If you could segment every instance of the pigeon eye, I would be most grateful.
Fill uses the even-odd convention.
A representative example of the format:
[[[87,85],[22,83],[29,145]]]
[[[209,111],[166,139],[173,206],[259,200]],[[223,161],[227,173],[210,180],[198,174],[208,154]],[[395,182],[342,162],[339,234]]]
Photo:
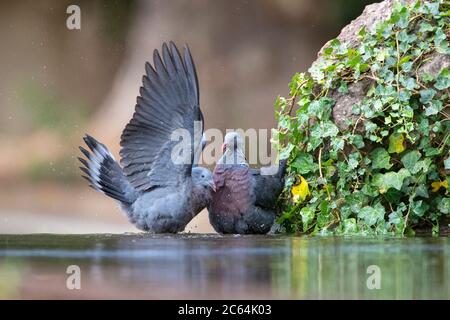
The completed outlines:
[[[203,178],[206,176],[202,175],[200,176]]]

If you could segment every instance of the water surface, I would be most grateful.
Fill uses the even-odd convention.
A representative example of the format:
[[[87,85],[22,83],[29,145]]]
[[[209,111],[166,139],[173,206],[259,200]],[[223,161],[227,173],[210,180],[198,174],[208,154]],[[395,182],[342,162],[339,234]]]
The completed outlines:
[[[448,237],[434,238],[377,238],[373,239],[321,237],[192,235],[188,234],[170,235],[127,234],[123,235],[58,235],[38,234],[34,235],[0,235],[0,298],[180,298],[232,298],[343,299],[424,299],[433,298],[450,299],[450,241]],[[69,275],[65,272],[70,265],[80,266],[81,275],[81,290],[69,290],[65,284]],[[371,265],[380,271],[380,289],[368,289],[367,280],[373,274],[367,272]]]

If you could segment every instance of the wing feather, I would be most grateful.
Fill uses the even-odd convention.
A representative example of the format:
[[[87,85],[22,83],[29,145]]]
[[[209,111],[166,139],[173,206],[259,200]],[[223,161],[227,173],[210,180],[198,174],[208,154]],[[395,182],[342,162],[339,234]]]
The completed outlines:
[[[260,169],[252,169],[251,172],[255,181],[255,193],[256,197],[255,201],[255,205],[268,209],[274,209],[278,198],[283,189],[284,185],[284,177],[287,165],[287,159],[280,160],[277,173],[273,175],[262,175]]]
[[[190,147],[190,158],[182,164],[174,164],[170,156],[174,146],[180,142],[171,140],[171,134],[178,129],[186,129],[190,134],[190,138],[194,137],[194,121],[201,121],[201,129],[203,133],[203,117],[199,105],[199,90],[197,76],[194,63],[189,49],[185,46],[184,53],[184,61],[175,45],[172,42],[168,45],[164,43],[161,51],[162,57],[156,49],[153,54],[153,67],[148,61],[145,65],[146,74],[143,78],[133,117],[124,129],[121,138],[121,162],[124,171],[132,186],[138,190],[143,191],[158,186],[178,185],[191,174],[195,151],[201,146],[201,141],[192,141]]]

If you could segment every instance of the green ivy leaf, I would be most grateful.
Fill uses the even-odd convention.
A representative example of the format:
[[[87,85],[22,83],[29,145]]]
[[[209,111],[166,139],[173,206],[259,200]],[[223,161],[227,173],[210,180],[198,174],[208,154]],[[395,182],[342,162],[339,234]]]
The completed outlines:
[[[342,234],[347,235],[353,234],[357,233],[358,229],[356,221],[357,220],[353,218],[349,218],[342,221]]]
[[[448,157],[448,158],[444,160],[444,166],[446,170],[450,170],[450,157]]]
[[[352,142],[355,146],[356,148],[360,149],[364,147],[365,145],[363,139],[363,137],[361,135],[357,134],[356,133],[353,137]]]
[[[438,100],[433,100],[429,103],[429,107],[425,108],[425,114],[428,116],[435,115],[437,114],[442,110],[443,106],[442,102]]]
[[[450,198],[443,198],[440,202],[438,206],[439,211],[444,214],[450,214]]]
[[[332,122],[330,121],[326,121],[321,123],[314,126],[311,132],[311,136],[316,137],[321,139],[323,138],[336,136],[339,132],[339,131],[338,127]]]
[[[414,90],[417,86],[416,80],[414,78],[410,77],[406,79],[402,78],[400,82],[406,89],[410,91]],[[404,100],[406,100],[405,98]]]
[[[418,172],[416,167],[420,158],[421,158],[421,154],[419,151],[415,150],[407,153],[401,158],[401,162],[403,163],[404,167],[412,173],[414,174]]]
[[[416,195],[427,199],[429,198],[428,187],[425,185],[418,185],[415,190]]]
[[[316,172],[318,169],[318,164],[314,163],[314,159],[312,155],[305,153],[300,153],[290,165],[294,168],[298,170],[296,171],[302,175]]]
[[[438,15],[439,13],[439,7],[440,3],[438,2],[425,2],[424,4],[425,12],[434,15]]]
[[[390,156],[388,152],[383,148],[376,148],[371,152],[372,166],[373,169],[389,169],[393,166],[390,162]]]
[[[406,206],[403,202],[398,205],[397,209],[390,214],[389,215],[389,224],[394,225],[396,230],[396,233],[400,233],[403,231],[405,223],[405,218],[403,217],[403,213],[407,210]]]
[[[372,185],[378,187],[380,193],[386,193],[390,188],[394,188],[400,191],[402,187],[405,178],[410,176],[410,172],[406,169],[402,169],[397,172],[388,172],[384,174],[379,173],[375,174],[372,181]]]
[[[401,200],[404,195],[404,193],[396,189],[392,188],[390,188],[384,195],[387,201],[392,205],[398,205],[401,201]]]
[[[430,24],[427,22],[421,22],[420,25],[419,32],[422,33],[434,31],[434,27]]]
[[[303,231],[309,230],[308,229],[315,217],[315,213],[311,208],[307,207],[303,207],[300,211],[300,214],[302,219],[302,223]]]
[[[329,118],[331,111],[331,109],[334,103],[334,100],[326,98],[320,98],[322,99],[311,102],[308,108],[308,115],[312,117],[316,117],[319,119],[324,119]]]
[[[363,220],[366,225],[371,226],[375,225],[376,223],[380,221],[384,221],[385,210],[383,206],[379,203],[373,207],[367,206],[363,207],[358,214],[358,218]]]
[[[450,54],[449,44],[447,40],[446,39],[446,35],[443,29],[442,28],[438,28],[434,36],[434,44],[437,52],[444,54]]]
[[[289,157],[291,153],[294,148],[294,145],[290,144],[285,148],[284,148],[280,151],[279,156],[280,159],[284,159]]]
[[[403,212],[406,211],[406,206],[403,204],[405,203],[401,203],[396,210],[389,215],[389,222],[397,226],[403,224],[404,220],[403,216]]]
[[[428,83],[434,80],[434,77],[431,75],[427,73],[425,73],[420,76],[422,81],[425,83]]]
[[[378,127],[376,124],[370,121],[367,121],[364,123],[365,129],[368,133],[374,132]]]
[[[390,135],[389,140],[389,145],[388,152],[391,153],[397,153],[397,154],[401,153],[405,150],[404,143],[404,137],[403,133],[394,133]]]
[[[420,91],[420,102],[424,104],[426,104],[431,101],[434,97],[436,93],[436,91],[432,89],[425,89]]]
[[[367,35],[367,31],[365,26],[363,26],[360,30],[358,34],[361,38],[363,38]]]
[[[399,63],[398,61],[398,66],[402,66],[405,63],[410,61],[411,60],[411,56],[407,55],[400,59]]]
[[[435,87],[436,89],[440,90],[444,90],[450,87],[450,71],[446,68],[441,71],[436,80]]]
[[[346,82],[342,82],[339,88],[338,87],[338,92],[343,94],[347,94],[349,90],[348,91],[348,86]]]
[[[428,211],[429,207],[429,205],[422,200],[418,200],[420,201],[413,201],[411,204],[411,208],[413,213],[418,217],[422,217]]]

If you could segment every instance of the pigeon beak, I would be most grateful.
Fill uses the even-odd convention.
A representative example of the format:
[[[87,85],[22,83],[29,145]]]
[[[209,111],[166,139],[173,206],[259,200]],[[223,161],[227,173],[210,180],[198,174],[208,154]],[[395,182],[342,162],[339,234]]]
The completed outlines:
[[[222,146],[222,153],[225,153],[227,146],[227,145],[225,142]]]
[[[216,187],[213,181],[210,181],[212,182],[208,182],[210,183],[208,184],[211,189],[215,192],[216,192]]]

